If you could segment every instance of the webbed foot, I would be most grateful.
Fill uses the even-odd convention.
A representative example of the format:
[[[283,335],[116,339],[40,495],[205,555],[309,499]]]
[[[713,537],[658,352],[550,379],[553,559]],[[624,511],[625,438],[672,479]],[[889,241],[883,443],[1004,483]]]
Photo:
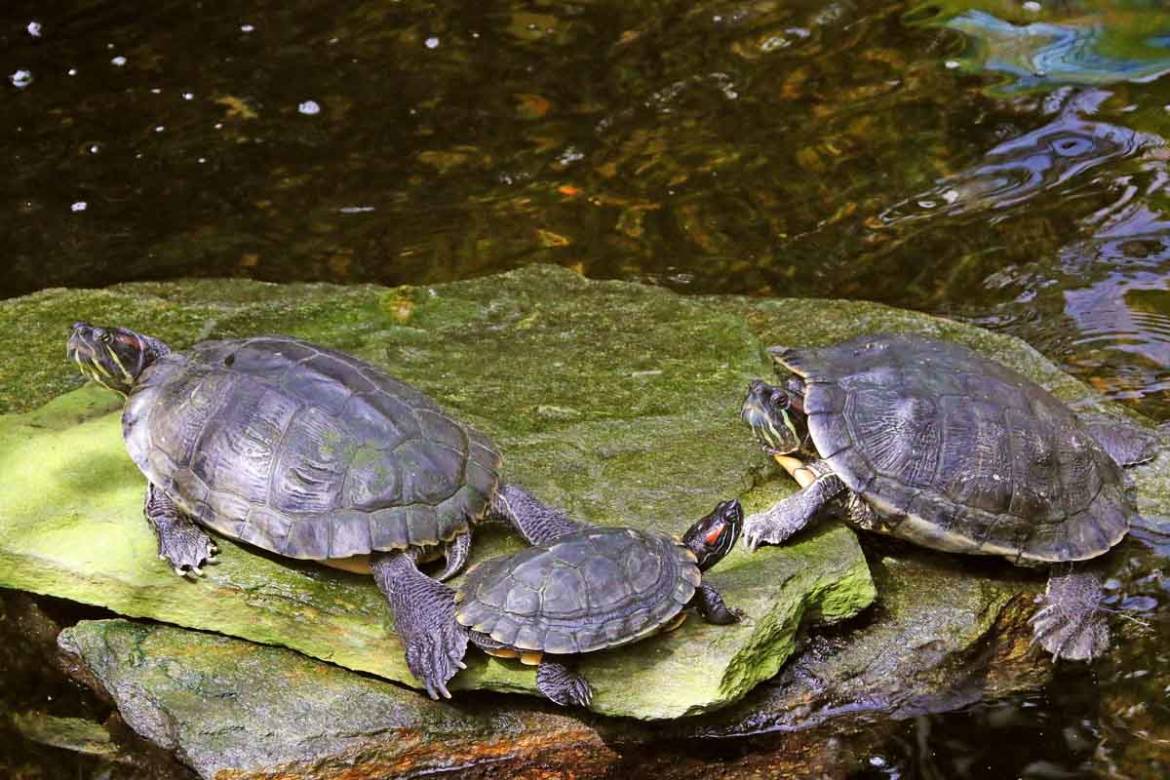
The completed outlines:
[[[539,666],[537,672],[537,689],[551,701],[563,706],[574,705],[584,707],[590,703],[592,698],[592,689],[584,678],[564,664],[554,661],[543,660]]]
[[[1102,654],[1108,649],[1110,633],[1105,614],[1100,607],[1104,591],[1100,579],[1093,574],[1084,571],[1050,577],[1045,594],[1040,598],[1041,607],[1031,619],[1035,641],[1056,658],[1075,660],[1089,660]]]
[[[452,697],[446,685],[459,669],[467,668],[462,660],[468,644],[468,633],[455,619],[454,590],[419,572],[410,553],[388,553],[373,559],[371,567],[377,584],[387,598],[394,618],[395,630],[403,643],[407,664],[411,671],[424,685],[429,696],[433,699]]]

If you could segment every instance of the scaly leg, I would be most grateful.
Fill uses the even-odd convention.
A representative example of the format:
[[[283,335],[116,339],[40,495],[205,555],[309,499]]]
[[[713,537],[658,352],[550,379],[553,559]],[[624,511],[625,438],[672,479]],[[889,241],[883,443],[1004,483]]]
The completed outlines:
[[[491,503],[493,513],[508,520],[521,536],[532,545],[545,545],[564,535],[577,531],[588,526],[572,520],[562,511],[547,506],[519,487],[512,485],[502,485]]]
[[[407,664],[413,674],[423,682],[431,698],[450,697],[446,684],[464,665],[462,661],[466,651],[469,635],[455,620],[454,590],[423,574],[416,566],[417,549],[402,552],[381,553],[371,558],[371,569],[377,584],[389,603],[394,620],[394,627],[404,646]]]
[[[565,664],[556,661],[542,660],[537,670],[537,688],[541,693],[554,702],[563,706],[574,705],[585,707],[590,703],[592,696],[592,689],[584,678]]]
[[[746,518],[744,525],[744,540],[749,549],[755,549],[762,544],[779,544],[806,526],[826,504],[848,488],[824,461],[814,461],[802,467],[812,473],[813,478],[806,487],[779,502],[770,509]]]
[[[718,625],[726,625],[738,622],[743,616],[742,611],[728,607],[717,590],[713,586],[704,583],[696,590],[693,603],[704,620],[710,623]]]
[[[144,506],[144,514],[157,536],[159,557],[169,562],[177,575],[185,577],[189,575],[203,576],[202,566],[213,562],[219,551],[211,537],[177,507],[171,498],[152,485],[148,485]]]

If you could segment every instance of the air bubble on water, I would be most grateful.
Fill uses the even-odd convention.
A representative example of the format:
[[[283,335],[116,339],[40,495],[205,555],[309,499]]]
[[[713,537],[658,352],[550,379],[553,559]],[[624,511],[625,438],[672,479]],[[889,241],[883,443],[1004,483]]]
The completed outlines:
[[[312,100],[307,100],[302,102],[298,106],[298,112],[304,115],[315,115],[320,113],[321,109],[319,104]]]
[[[245,33],[252,33],[255,29],[254,25],[250,24],[244,24],[240,26],[240,30]]]
[[[86,201],[77,201],[72,203],[70,208],[72,212],[77,213],[82,212],[86,210],[88,205]]]
[[[112,58],[111,61],[112,64],[118,67],[124,66],[127,62],[127,58],[123,56],[119,55]]]
[[[194,94],[190,92],[185,92],[181,94],[183,99],[188,101],[193,100]]]
[[[424,45],[429,49],[435,49],[439,47],[440,43],[440,38],[432,36],[427,38],[424,42]]]
[[[20,89],[25,88],[31,84],[33,80],[31,71],[24,69],[19,69],[9,76],[11,84]]]
[[[1022,6],[1024,10],[1029,12],[1036,13],[1040,12],[1042,9],[1041,3],[1037,2],[1033,0],[1029,0],[1028,2],[1024,2]]]
[[[28,23],[26,29],[29,35],[35,38],[41,37],[42,33],[42,24],[35,20]]]

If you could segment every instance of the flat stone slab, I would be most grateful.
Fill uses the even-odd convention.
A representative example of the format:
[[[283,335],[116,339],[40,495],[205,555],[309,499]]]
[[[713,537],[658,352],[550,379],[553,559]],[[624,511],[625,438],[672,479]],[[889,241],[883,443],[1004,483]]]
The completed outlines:
[[[34,378],[51,388],[70,382],[62,345],[68,323],[76,319],[123,324],[160,336],[179,348],[201,338],[268,332],[290,333],[353,352],[430,392],[452,411],[494,436],[505,454],[505,477],[592,522],[650,527],[677,534],[722,499],[742,494],[749,509],[758,509],[789,488],[776,476],[757,487],[762,457],[736,414],[747,380],[768,370],[760,344],[743,316],[720,305],[634,284],[589,282],[561,269],[538,268],[436,288],[284,286],[231,282],[133,285],[99,291],[50,291],[3,304],[5,329],[21,322],[36,341],[4,367],[4,377]],[[413,685],[384,602],[370,579],[282,560],[225,541],[222,562],[197,583],[181,580],[156,556],[154,537],[140,515],[145,481],[128,459],[121,438],[117,397],[99,388],[87,387],[60,395],[30,412],[0,416],[0,585],[111,608],[117,612],[289,647],[335,664]],[[591,654],[579,666],[596,691],[591,708],[605,714],[664,719],[700,713],[733,702],[781,668],[805,619],[835,623],[870,604],[875,592],[855,536],[844,527],[828,525],[794,545],[752,555],[737,549],[708,576],[747,619],[727,628],[690,620],[680,630],[616,651]],[[533,669],[473,652],[451,687],[534,693]],[[504,532],[485,528],[473,550],[473,559],[519,545]],[[45,394],[23,380],[24,390],[5,389],[9,405],[30,406]]]

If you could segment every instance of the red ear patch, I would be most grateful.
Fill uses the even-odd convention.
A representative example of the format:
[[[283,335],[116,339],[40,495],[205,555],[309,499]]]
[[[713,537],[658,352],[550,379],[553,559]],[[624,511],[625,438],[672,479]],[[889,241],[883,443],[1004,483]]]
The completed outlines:
[[[713,545],[718,541],[725,529],[725,525],[720,524],[706,534],[703,540],[708,544]]]

